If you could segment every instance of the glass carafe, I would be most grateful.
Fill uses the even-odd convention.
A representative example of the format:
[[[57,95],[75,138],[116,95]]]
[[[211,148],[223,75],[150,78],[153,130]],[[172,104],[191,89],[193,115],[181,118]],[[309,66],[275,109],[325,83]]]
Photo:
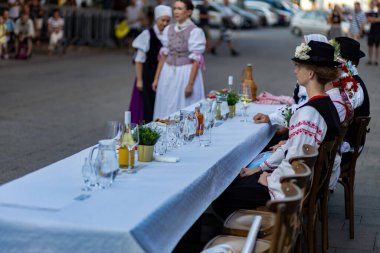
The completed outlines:
[[[109,188],[112,184],[119,170],[119,166],[117,157],[116,152],[116,144],[115,140],[100,140],[99,145],[93,148],[92,149],[89,155],[89,160],[90,164],[93,168],[96,174],[97,182],[100,188]],[[94,149],[98,149],[97,158],[93,159]]]

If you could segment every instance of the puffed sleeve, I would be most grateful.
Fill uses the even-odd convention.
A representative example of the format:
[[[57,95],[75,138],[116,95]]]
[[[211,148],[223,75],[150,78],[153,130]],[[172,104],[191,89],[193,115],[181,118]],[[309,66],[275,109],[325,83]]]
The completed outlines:
[[[193,60],[197,61],[202,69],[205,69],[205,66],[203,54],[205,50],[206,42],[205,34],[204,34],[203,30],[199,28],[196,28],[191,31],[189,39],[188,48],[190,52],[189,58]]]
[[[358,82],[358,88],[357,90],[351,98],[348,93],[348,96],[350,101],[352,105],[355,109],[363,104],[364,100],[364,93],[362,88],[360,84]]]
[[[164,29],[161,41],[162,45],[162,46],[159,53],[160,57],[162,55],[168,55],[169,51],[169,39],[168,35],[169,31],[169,27],[172,25],[169,25]]]
[[[133,48],[140,50],[145,53],[149,51],[150,43],[150,35],[148,30],[144,30],[143,32],[139,34],[133,42],[132,45]]]

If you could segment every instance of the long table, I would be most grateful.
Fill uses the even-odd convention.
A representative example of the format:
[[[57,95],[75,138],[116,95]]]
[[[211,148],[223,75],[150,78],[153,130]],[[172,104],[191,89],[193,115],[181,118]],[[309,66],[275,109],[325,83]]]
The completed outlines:
[[[181,157],[179,163],[162,163],[156,162],[141,164],[141,169],[135,174],[123,174],[117,177],[110,189],[96,190],[89,194],[81,190],[84,186],[80,169],[89,150],[89,148],[4,185],[0,187],[0,252],[8,253],[17,252],[87,252],[130,252],[134,253],[145,252],[171,252],[184,234],[207,208],[213,200],[219,196],[238,174],[241,168],[247,165],[266,145],[274,133],[274,128],[266,124],[242,123],[240,117],[235,117],[214,128],[212,134],[212,143],[210,147],[200,147],[197,139],[181,148],[169,151],[168,155]],[[260,105],[252,104],[248,110],[250,116],[258,112],[271,113],[277,106]]]

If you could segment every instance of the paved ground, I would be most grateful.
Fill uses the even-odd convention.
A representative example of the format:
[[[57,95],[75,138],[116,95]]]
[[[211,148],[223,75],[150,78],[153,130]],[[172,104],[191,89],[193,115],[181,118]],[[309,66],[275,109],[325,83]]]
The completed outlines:
[[[128,109],[134,74],[130,56],[119,50],[80,50],[71,50],[63,57],[56,56],[50,58],[39,53],[29,61],[0,61],[0,184],[4,183],[59,160],[93,144],[104,135],[104,127],[107,120],[122,120],[123,112]],[[370,93],[372,121],[370,125],[371,131],[364,151],[358,163],[355,194],[356,198],[356,240],[349,240],[347,223],[344,219],[344,204],[341,186],[333,195],[330,202],[330,252],[334,253],[349,252],[380,252],[380,200],[376,188],[380,182],[379,173],[380,156],[378,120],[380,102],[376,99],[379,94],[380,67],[366,66],[364,58],[359,69]],[[267,90],[275,94],[285,94],[290,95],[295,81],[291,59],[295,47],[302,39],[292,37],[287,29],[279,28],[252,31],[237,32],[235,36],[237,48],[241,53],[241,57],[233,58],[228,55],[225,45],[218,51],[218,56],[206,55],[207,69],[205,73],[206,90],[217,89],[226,87],[228,75],[235,75],[235,85],[239,81],[243,67],[248,63],[253,63],[254,77],[258,85],[259,91]],[[181,252],[196,252],[201,245],[197,245],[181,248]]]

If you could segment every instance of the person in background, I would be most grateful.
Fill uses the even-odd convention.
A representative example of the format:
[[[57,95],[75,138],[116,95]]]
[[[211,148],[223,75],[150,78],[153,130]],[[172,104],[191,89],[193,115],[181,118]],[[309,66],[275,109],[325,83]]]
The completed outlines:
[[[58,45],[63,38],[64,34],[63,32],[64,30],[64,19],[60,17],[60,14],[59,9],[54,9],[53,12],[53,16],[48,19],[48,31],[50,36],[49,43],[48,52],[49,56],[51,56],[53,52],[53,51]]]
[[[23,13],[20,18],[16,21],[15,26],[14,32],[16,37],[15,48],[16,46],[16,59],[18,54],[19,56],[21,44],[22,44],[26,43],[27,47],[26,57],[29,58],[31,57],[33,46],[33,39],[35,34],[34,31],[34,26],[32,21],[27,13]],[[24,58],[23,56],[20,58]]]
[[[351,38],[352,38],[358,41],[360,40],[360,38],[364,31],[364,27],[367,22],[366,16],[364,12],[361,10],[361,6],[359,2],[355,2],[354,7],[354,11],[352,14],[352,19],[350,23],[349,33]]]
[[[3,51],[6,50],[7,43],[6,36],[6,26],[4,22],[3,17],[0,16],[0,58],[3,57]]]
[[[328,20],[331,25],[331,28],[329,34],[329,38],[331,39],[333,38],[342,36],[341,21],[342,23],[342,15],[340,7],[336,4],[332,12],[329,16]]]
[[[31,0],[29,4],[30,16],[30,17],[32,20],[34,25],[35,35],[35,41],[37,46],[39,46],[40,42],[40,35],[42,27],[42,23],[43,21],[42,19],[43,15],[43,11],[42,6],[40,0]]]
[[[162,42],[163,46],[160,52],[160,60],[152,86],[156,92],[156,96],[154,112],[154,119],[167,117],[173,113],[202,99],[205,97],[203,78],[201,69],[204,69],[204,61],[203,54],[205,50],[206,39],[203,30],[196,26],[190,19],[194,6],[190,0],[176,0],[174,3],[173,13],[176,20],[176,24],[172,24],[165,28]]]
[[[132,123],[139,123],[143,119],[147,124],[153,120],[153,116],[155,100],[156,95],[152,88],[153,79],[157,69],[159,52],[162,46],[163,31],[167,25],[169,25],[172,15],[172,10],[170,6],[160,5],[154,9],[155,22],[154,26],[145,30],[133,41],[132,45],[137,51],[135,59],[136,81],[129,110],[132,112]],[[138,99],[142,94],[142,103]],[[141,106],[143,109],[143,117],[141,116]]]
[[[4,9],[2,17],[6,28],[6,44],[3,49],[3,58],[8,60],[9,56],[8,52],[12,49],[14,48],[14,37],[13,39],[14,33],[14,24],[13,20],[9,18],[9,11]]]
[[[128,50],[132,52],[132,41],[138,36],[142,29],[142,24],[144,20],[143,9],[143,4],[141,1],[137,0],[131,0],[129,5],[127,6],[126,11],[126,15],[128,24],[130,28],[130,30],[127,36],[128,40]]]
[[[219,38],[211,49],[210,52],[215,55],[217,54],[216,51],[217,47],[219,47],[224,40],[226,42],[232,56],[238,56],[239,54],[234,48],[234,46],[232,40],[232,35],[230,29],[233,25],[232,18],[234,14],[232,10],[229,6],[229,0],[224,0],[223,10],[221,14],[222,18],[222,24],[220,30],[220,34]]]
[[[199,26],[204,32],[206,39],[206,51],[209,51],[211,43],[210,29],[209,22],[210,17],[209,12],[210,7],[208,1],[209,0],[203,0],[203,4],[196,7],[199,9]]]
[[[379,59],[379,55],[380,35],[380,2],[376,3],[377,8],[377,12],[372,12],[368,13],[367,19],[369,23],[371,23],[370,31],[369,31],[367,44],[368,46],[368,54],[369,60],[366,65],[372,65],[373,53],[373,48],[375,47],[375,57],[374,65],[378,67]]]
[[[15,23],[20,16],[20,10],[23,3],[23,1],[21,0],[8,0],[9,16]]]

